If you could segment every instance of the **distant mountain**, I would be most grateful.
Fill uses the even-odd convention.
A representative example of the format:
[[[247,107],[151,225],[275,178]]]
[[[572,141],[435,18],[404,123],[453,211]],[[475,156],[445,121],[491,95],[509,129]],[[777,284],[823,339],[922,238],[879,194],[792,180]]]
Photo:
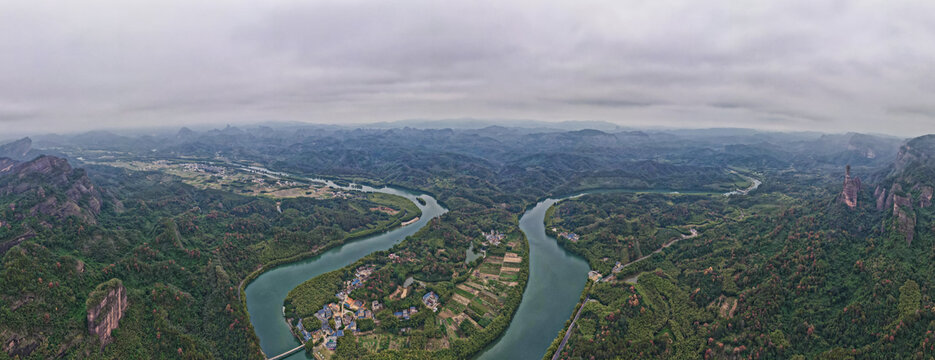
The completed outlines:
[[[30,152],[32,144],[32,140],[28,137],[27,137],[8,143],[0,145],[0,157],[10,158],[16,160],[25,160]]]
[[[589,129],[595,129],[605,131],[620,131],[624,129],[617,125],[612,123],[599,121],[570,121],[554,122],[530,120],[477,119],[469,118],[462,118],[460,119],[426,120],[405,120],[390,122],[383,122],[361,125],[364,128],[394,128],[409,127],[421,129],[442,129],[446,128],[455,129],[480,129],[493,126],[523,128],[529,128],[547,130],[562,130],[567,131]]]
[[[100,191],[90,180],[83,169],[73,169],[65,159],[44,155],[27,162],[17,162],[0,157],[0,196],[12,196],[20,199],[10,208],[20,219],[39,214],[51,216],[63,220],[71,216],[75,216],[88,223],[96,223],[96,216],[101,212],[102,200]]]
[[[175,137],[178,140],[186,140],[193,139],[196,135],[196,133],[187,127],[182,127],[177,133]]]

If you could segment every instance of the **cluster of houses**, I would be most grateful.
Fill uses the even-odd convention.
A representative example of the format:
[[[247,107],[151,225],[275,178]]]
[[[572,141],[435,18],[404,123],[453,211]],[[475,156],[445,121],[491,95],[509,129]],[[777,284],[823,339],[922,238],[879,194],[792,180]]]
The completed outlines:
[[[490,232],[481,232],[485,238],[487,243],[491,245],[496,246],[500,244],[506,237],[506,235],[499,232],[495,230],[491,230]]]
[[[196,163],[185,163],[180,166],[187,171],[208,173],[215,174],[222,174],[226,173],[226,168],[218,166]]]
[[[387,257],[389,260],[395,263],[411,262],[415,261],[414,260],[412,256],[400,256],[395,253],[390,253]]]
[[[344,289],[335,295],[340,301],[327,304],[313,315],[322,323],[319,329],[307,329],[301,318],[297,323],[296,328],[305,343],[322,337],[326,348],[330,350],[335,350],[337,343],[337,338],[344,336],[346,331],[358,333],[357,321],[364,319],[374,319],[374,313],[383,309],[383,304],[375,300],[370,303],[370,310],[363,301],[351,298],[349,294],[355,289],[360,288],[370,276],[374,270],[374,266],[363,266],[355,271],[354,278],[344,282]],[[438,311],[440,304],[438,295],[431,291],[422,296],[422,303],[434,312]],[[416,307],[413,306],[393,313],[397,318],[408,319],[419,311]]]
[[[599,281],[602,279],[602,274],[594,270],[590,270],[588,274],[588,278],[592,281],[598,282]]]
[[[579,239],[579,235],[572,232],[561,232],[557,234],[559,235],[558,236],[565,238],[570,241],[573,242],[578,242],[580,238]]]
[[[395,317],[408,320],[413,315],[417,313],[419,311],[413,306],[412,306],[407,309],[403,309],[402,311],[393,312]]]
[[[437,312],[440,305],[440,300],[437,294],[432,291],[430,291],[422,296],[422,302],[427,308],[432,310],[433,312]],[[401,311],[394,312],[394,316],[398,318],[407,319],[418,312],[418,308],[412,306],[407,309],[404,309]]]
[[[339,302],[326,304],[321,310],[317,311],[314,315],[321,323],[320,329],[307,330],[300,318],[296,327],[305,342],[323,335],[325,342],[325,346],[330,350],[334,350],[336,346],[338,337],[344,336],[344,331],[358,332],[356,321],[362,319],[373,319],[373,312],[382,308],[382,304],[377,301],[373,301],[371,310],[366,308],[363,301],[353,299],[349,295],[353,290],[362,287],[373,271],[373,266],[364,266],[355,270],[355,278],[344,282],[344,289],[335,295]],[[334,321],[334,328],[330,325],[329,320]]]

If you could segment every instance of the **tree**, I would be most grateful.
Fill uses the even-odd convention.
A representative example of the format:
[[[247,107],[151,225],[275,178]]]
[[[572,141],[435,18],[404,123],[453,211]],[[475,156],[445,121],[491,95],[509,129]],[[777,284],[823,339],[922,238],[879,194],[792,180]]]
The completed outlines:
[[[463,320],[459,326],[459,328],[464,335],[468,337],[472,336],[476,331],[476,327],[469,321],[467,320]]]
[[[358,359],[368,354],[368,351],[359,344],[355,336],[349,335],[338,338],[337,346],[335,350],[335,355],[336,359]]]
[[[375,324],[373,319],[361,319],[357,321],[357,329],[362,332],[373,330],[375,328]]]
[[[913,317],[919,309],[921,298],[920,286],[913,280],[907,280],[899,289],[900,292],[898,308],[900,319],[909,319]]]

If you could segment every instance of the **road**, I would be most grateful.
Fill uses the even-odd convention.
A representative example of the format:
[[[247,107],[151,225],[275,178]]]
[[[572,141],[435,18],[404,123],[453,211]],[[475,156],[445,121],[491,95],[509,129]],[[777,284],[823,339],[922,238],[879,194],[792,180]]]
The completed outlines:
[[[587,296],[581,306],[576,313],[576,314],[568,328],[559,346],[553,355],[552,360],[557,360],[560,355],[562,350],[566,344],[573,330],[573,328],[581,313],[586,304],[592,300]]]

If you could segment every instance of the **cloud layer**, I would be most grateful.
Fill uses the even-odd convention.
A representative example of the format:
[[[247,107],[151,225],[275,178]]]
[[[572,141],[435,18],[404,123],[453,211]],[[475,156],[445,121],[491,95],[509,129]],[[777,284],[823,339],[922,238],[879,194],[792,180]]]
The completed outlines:
[[[37,132],[82,130],[94,128],[290,120],[324,123],[358,123],[414,118],[488,117],[551,120],[606,120],[626,126],[710,127],[721,126],[830,131],[870,131],[909,136],[935,131],[935,1],[777,1],[773,2],[701,1],[487,1],[455,2],[422,0],[366,1],[218,1],[205,4],[174,0],[154,2],[98,1],[67,2],[38,0],[0,2],[0,128]]]

